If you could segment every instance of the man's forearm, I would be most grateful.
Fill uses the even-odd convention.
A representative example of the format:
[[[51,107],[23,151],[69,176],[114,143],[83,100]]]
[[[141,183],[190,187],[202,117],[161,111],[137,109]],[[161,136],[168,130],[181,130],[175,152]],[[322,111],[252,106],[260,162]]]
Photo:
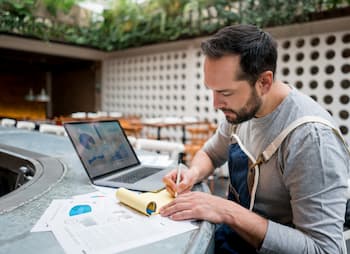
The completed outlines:
[[[234,229],[237,233],[249,243],[257,249],[260,248],[264,238],[267,231],[268,224],[268,220],[253,212],[241,206],[234,202],[229,201],[227,206],[222,207],[223,218],[222,222],[228,225]]]
[[[199,150],[194,157],[190,165],[190,170],[192,170],[196,171],[196,177],[195,182],[197,183],[201,181],[211,174],[213,172],[214,168],[213,164],[211,160],[207,154],[204,151],[200,150]]]

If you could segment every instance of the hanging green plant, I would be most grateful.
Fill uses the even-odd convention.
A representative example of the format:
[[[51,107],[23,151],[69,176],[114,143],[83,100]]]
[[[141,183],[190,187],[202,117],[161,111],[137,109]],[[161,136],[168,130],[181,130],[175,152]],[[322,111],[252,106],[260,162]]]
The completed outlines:
[[[344,15],[350,15],[350,0],[299,0],[293,1],[273,0],[233,0],[229,1],[223,0],[149,0],[138,4],[133,0],[116,0],[109,10],[104,10],[100,18],[87,20],[83,25],[79,20],[79,16],[63,20],[62,15],[70,16],[78,8],[77,4],[84,0],[0,0],[0,32],[32,37],[44,40],[62,42],[97,48],[103,50],[109,51],[174,40],[211,34],[226,25],[241,23],[255,24],[261,27],[269,27],[307,21],[316,17],[319,12],[324,15],[326,11],[342,9]]]
[[[67,14],[71,9],[71,8],[79,2],[81,2],[77,0],[42,0],[47,9],[50,13],[51,15],[56,16],[58,11],[62,11]]]

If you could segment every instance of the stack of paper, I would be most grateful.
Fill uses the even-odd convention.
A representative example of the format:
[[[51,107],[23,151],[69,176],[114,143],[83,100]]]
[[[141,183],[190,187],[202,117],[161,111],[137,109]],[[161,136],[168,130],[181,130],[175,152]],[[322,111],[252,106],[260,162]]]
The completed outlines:
[[[50,205],[34,227],[31,232],[52,231],[58,241],[67,253],[115,253],[165,239],[182,233],[196,229],[198,226],[189,221],[176,222],[158,215],[146,216],[126,206],[122,205],[115,199],[109,197],[99,192],[93,193],[69,199],[61,200],[53,200]]]

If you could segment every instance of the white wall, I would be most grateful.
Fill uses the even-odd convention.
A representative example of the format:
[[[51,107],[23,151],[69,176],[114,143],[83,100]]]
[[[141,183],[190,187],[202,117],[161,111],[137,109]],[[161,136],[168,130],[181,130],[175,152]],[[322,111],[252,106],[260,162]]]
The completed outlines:
[[[216,122],[221,119],[222,114],[213,109],[211,93],[203,84],[203,74],[202,70],[203,56],[200,51],[199,42],[205,38],[155,45],[113,53],[103,61],[102,72],[102,111],[119,111],[125,114],[136,114],[143,117],[196,116],[202,120],[206,119]],[[333,114],[346,139],[350,144],[350,120],[349,116],[350,84],[350,29],[344,27],[344,19],[326,21],[283,27],[268,30],[277,38],[279,52],[277,78],[295,86],[303,92],[313,97],[325,108]],[[164,131],[162,135],[178,139],[181,135],[179,129],[172,128]]]

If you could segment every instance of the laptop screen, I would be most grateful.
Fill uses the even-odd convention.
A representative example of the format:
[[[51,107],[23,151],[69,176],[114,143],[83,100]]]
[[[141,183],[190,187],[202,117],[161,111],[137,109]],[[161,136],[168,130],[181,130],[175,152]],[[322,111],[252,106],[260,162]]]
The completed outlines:
[[[127,139],[118,121],[80,122],[64,123],[64,125],[67,132],[90,178],[93,178],[113,172],[116,172],[125,168],[139,164],[138,160],[133,149]]]

